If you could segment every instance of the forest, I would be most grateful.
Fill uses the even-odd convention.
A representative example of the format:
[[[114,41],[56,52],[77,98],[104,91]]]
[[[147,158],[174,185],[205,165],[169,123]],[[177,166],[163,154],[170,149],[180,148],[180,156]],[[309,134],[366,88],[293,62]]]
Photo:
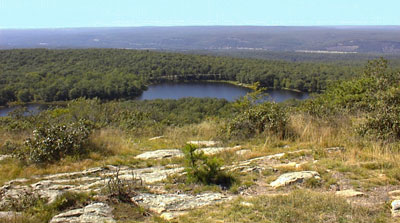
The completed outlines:
[[[90,98],[97,98],[105,100],[120,99],[131,99],[141,94],[149,84],[165,81],[226,80],[249,84],[259,83],[260,87],[280,89],[292,89],[307,92],[322,92],[333,81],[355,77],[364,69],[358,64],[335,64],[329,63],[295,62],[257,59],[251,59],[200,55],[116,49],[85,49],[63,50],[31,49],[20,49],[16,50],[0,50],[0,105],[5,105],[10,102],[24,102],[41,101],[48,102],[73,100],[81,97]]]

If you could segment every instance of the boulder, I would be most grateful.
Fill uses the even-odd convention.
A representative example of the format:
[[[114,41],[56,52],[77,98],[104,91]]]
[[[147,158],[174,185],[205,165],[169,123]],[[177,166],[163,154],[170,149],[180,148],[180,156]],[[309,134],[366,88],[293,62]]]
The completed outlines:
[[[400,217],[400,200],[394,200],[391,204],[392,210],[391,208],[392,216],[395,217]]]
[[[305,182],[303,181],[312,178],[320,179],[319,173],[315,171],[301,171],[299,172],[294,172],[286,173],[282,175],[276,180],[270,183],[270,186],[274,188],[277,188],[289,185],[291,184]]]

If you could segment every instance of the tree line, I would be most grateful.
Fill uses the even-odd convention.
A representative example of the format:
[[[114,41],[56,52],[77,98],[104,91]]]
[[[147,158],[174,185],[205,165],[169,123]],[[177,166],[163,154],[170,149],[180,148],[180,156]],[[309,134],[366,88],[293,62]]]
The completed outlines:
[[[61,101],[70,100],[82,97],[89,98],[98,98],[107,100],[124,98],[128,100],[139,95],[145,90],[147,85],[165,80],[230,80],[249,84],[257,82],[263,87],[280,89],[285,88],[294,89],[306,92],[322,92],[331,81],[353,77],[363,69],[358,66],[305,62],[294,62],[236,58],[199,55],[188,55],[176,53],[115,49],[82,49],[60,50],[34,49],[0,50],[0,105],[15,101],[27,102],[36,101]]]

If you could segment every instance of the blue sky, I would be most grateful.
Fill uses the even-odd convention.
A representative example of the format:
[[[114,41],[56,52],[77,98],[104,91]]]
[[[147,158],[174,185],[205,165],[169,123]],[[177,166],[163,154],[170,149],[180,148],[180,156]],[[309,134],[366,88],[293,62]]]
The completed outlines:
[[[68,27],[98,27],[121,26],[175,26],[198,25],[269,25],[276,26],[343,25],[400,25],[400,0],[0,0],[0,28],[45,28]]]

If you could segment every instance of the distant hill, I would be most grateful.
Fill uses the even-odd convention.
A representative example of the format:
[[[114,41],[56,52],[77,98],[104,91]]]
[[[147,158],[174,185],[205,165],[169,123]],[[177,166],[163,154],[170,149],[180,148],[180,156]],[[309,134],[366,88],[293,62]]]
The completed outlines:
[[[53,49],[72,48],[113,48],[146,49],[176,51],[193,50],[239,50],[262,51],[281,51],[314,53],[318,51],[325,53],[367,53],[400,54],[400,26],[354,26],[332,27],[268,27],[246,26],[200,26],[198,27],[143,27],[121,28],[86,28],[52,29],[6,30],[0,30],[0,49],[25,48],[49,48]]]

